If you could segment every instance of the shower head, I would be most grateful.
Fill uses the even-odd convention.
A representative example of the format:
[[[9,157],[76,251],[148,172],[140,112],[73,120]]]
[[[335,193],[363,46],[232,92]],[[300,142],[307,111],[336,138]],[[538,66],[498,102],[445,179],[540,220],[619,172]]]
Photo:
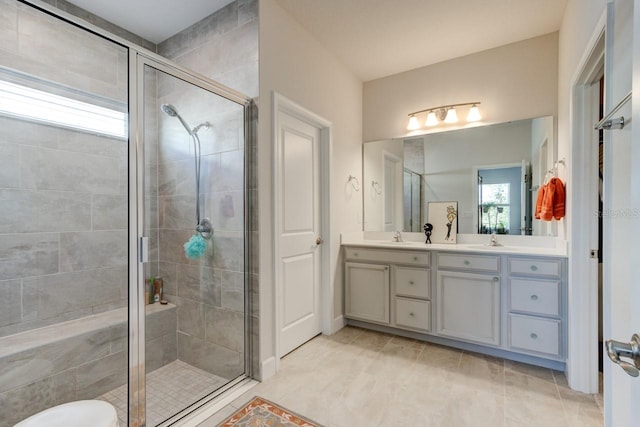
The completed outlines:
[[[172,117],[177,117],[185,128],[190,136],[193,133],[188,125],[184,120],[179,114],[174,106],[170,104],[162,104],[161,106],[161,110],[169,116]]]
[[[162,111],[169,115],[169,116],[174,117],[178,115],[177,111],[173,105],[169,104],[162,104],[161,107]]]

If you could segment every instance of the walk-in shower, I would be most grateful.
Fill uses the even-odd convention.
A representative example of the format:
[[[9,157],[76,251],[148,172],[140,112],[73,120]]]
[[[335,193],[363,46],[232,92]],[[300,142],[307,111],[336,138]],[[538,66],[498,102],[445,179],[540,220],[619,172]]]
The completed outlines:
[[[89,399],[107,400],[117,408],[121,426],[168,425],[250,375],[247,255],[246,153],[249,99],[245,96],[98,29],[84,30],[83,23],[68,15],[59,20],[57,9],[40,2],[37,8],[24,1],[0,0],[0,17],[7,31],[1,31],[0,92],[11,89],[14,102],[44,105],[25,114],[0,107],[0,351],[0,427],[8,427],[37,412],[67,402]],[[195,236],[206,243],[190,258],[183,245]]]

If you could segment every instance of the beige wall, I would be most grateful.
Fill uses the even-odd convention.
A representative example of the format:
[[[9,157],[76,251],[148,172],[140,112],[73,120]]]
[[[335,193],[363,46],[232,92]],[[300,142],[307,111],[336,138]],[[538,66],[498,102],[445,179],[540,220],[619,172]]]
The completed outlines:
[[[546,35],[409,71],[365,83],[363,93],[363,141],[371,141],[408,135],[407,129],[408,113],[440,105],[474,101],[481,101],[481,112],[484,123],[497,123],[550,115],[557,116],[558,32]]]
[[[339,259],[341,233],[361,230],[362,204],[361,193],[353,191],[352,186],[347,182],[350,174],[356,176],[361,181],[362,105],[362,84],[352,73],[303,29],[282,9],[272,0],[260,0],[260,96],[258,161],[259,165],[260,253],[260,312],[266,314],[260,317],[260,336],[261,358],[263,362],[274,355],[273,288],[272,229],[272,115],[271,106],[273,90],[330,121],[333,125],[333,149],[331,169],[332,190],[330,280],[334,290],[334,318],[342,315],[342,270]]]

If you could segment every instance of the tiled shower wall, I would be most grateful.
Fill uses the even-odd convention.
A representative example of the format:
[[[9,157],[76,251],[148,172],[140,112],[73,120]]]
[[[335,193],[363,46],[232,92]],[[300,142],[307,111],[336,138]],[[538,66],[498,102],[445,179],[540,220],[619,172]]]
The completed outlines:
[[[179,83],[160,82],[158,88],[160,101],[175,105],[191,126],[209,120],[213,128],[200,130],[203,145],[202,174],[203,216],[211,219],[216,231],[204,257],[196,261],[187,261],[182,252],[182,244],[188,240],[195,224],[193,153],[188,136],[175,119],[161,119],[158,158],[159,253],[160,273],[171,284],[168,298],[178,306],[178,359],[226,378],[233,378],[244,371],[244,258],[249,248],[245,247],[244,207],[244,176],[245,154],[254,159],[253,153],[245,153],[243,115],[237,107],[229,109],[229,100],[213,102],[187,90]],[[157,53],[251,97],[258,95],[258,27],[257,0],[238,0],[159,45]],[[250,277],[257,296],[257,270],[252,270]],[[257,238],[256,220],[250,222],[252,237]],[[256,185],[250,182],[250,195],[255,198]],[[257,324],[257,311],[253,311],[252,321]],[[258,298],[253,298],[255,308]]]
[[[127,300],[127,140],[101,136],[4,117],[0,119],[0,337],[124,306]],[[50,91],[89,102],[109,103],[126,112],[127,92],[127,53],[125,49],[81,31],[13,0],[0,0],[0,63],[22,73],[38,76]],[[7,76],[16,74],[1,70]]]
[[[22,331],[126,305],[126,147],[121,140],[94,136],[51,127],[3,118],[0,128],[0,198],[5,208],[0,215],[0,256],[0,336]],[[257,246],[257,186],[254,178],[248,182],[253,214],[249,218],[249,233],[255,244],[248,248],[244,244],[242,188],[237,185],[245,155],[240,137],[235,145],[226,145],[213,154],[215,168],[207,169],[203,164],[203,180],[212,169],[217,177],[228,177],[234,185],[203,184],[208,203],[204,214],[222,220],[216,225],[215,250],[211,263],[202,266],[177,259],[186,234],[177,235],[165,213],[181,206],[171,203],[173,195],[164,188],[159,190],[157,179],[170,180],[178,165],[168,161],[159,169],[159,147],[152,147],[145,153],[147,164],[147,216],[145,225],[150,236],[152,261],[148,275],[165,275],[166,291],[180,307],[179,336],[183,344],[180,353],[189,362],[205,368],[218,358],[232,360],[225,366],[210,370],[233,377],[240,369],[241,306],[244,296],[241,275],[245,253],[255,261],[258,255],[249,251]],[[46,37],[57,22],[53,17],[37,23],[28,8],[12,0],[0,0],[1,37],[0,58],[14,61],[15,68],[108,97],[118,94],[116,101],[126,103],[126,52],[114,54],[104,51],[109,43],[90,39],[69,28],[66,37]],[[258,0],[239,0],[158,46],[160,53],[183,65],[252,97],[258,95]],[[92,15],[63,0],[44,1],[152,50],[155,46]],[[252,323],[257,326],[257,262],[253,262],[250,277],[253,299]],[[49,188],[47,182],[55,182],[58,175],[69,184],[82,187],[72,191]],[[219,200],[229,200],[233,200],[234,216],[221,215]],[[256,144],[246,153],[251,176],[255,177]],[[37,37],[18,40],[17,27],[32,28]],[[40,54],[44,49],[65,64],[55,68]],[[24,174],[18,164],[26,158],[31,166],[31,175]],[[153,134],[159,128],[151,123],[159,119],[150,113],[146,118]],[[65,54],[61,49],[65,46],[77,56]],[[61,173],[51,173],[54,166],[60,167]],[[255,344],[253,362],[259,360]],[[147,98],[156,98],[153,87]],[[96,184],[97,190],[89,188],[88,183]],[[160,239],[162,221],[164,241]],[[224,134],[220,141],[230,141]],[[194,331],[194,321],[201,322]],[[36,224],[45,224],[41,231]]]

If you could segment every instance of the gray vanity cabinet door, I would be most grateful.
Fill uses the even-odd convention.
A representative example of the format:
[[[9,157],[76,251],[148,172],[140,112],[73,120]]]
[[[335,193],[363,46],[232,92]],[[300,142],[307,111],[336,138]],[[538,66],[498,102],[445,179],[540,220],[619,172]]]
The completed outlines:
[[[441,335],[464,340],[493,345],[500,345],[500,278],[494,275],[444,271],[438,271],[437,276],[437,332]]]
[[[345,316],[349,318],[384,324],[390,324],[390,281],[389,266],[385,265],[347,262],[345,265]]]

